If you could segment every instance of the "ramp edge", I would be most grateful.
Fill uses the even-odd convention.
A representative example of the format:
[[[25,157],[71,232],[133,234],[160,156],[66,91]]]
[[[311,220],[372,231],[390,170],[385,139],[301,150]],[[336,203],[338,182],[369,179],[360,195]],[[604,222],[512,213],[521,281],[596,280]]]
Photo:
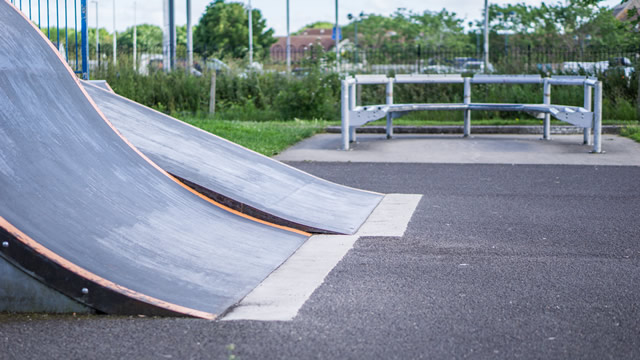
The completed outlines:
[[[22,268],[35,279],[86,306],[108,314],[187,317],[214,320],[217,315],[193,309],[187,308],[145,295],[119,285],[86,270],[68,261],[35,241],[0,216],[0,254],[6,259]]]

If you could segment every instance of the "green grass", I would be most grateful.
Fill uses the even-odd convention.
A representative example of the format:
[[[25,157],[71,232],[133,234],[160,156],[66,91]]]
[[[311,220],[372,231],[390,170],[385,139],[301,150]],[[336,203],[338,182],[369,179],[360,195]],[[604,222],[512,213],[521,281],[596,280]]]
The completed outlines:
[[[310,120],[278,121],[249,121],[223,120],[201,116],[175,115],[188,123],[267,156],[275,156],[287,148],[304,139],[321,132],[328,126],[340,126],[340,121]],[[523,119],[484,119],[472,120],[472,125],[542,125],[542,120],[527,118]],[[422,120],[407,118],[394,119],[394,125],[423,126],[452,125],[464,125],[461,120],[444,121],[440,120]],[[622,130],[622,134],[640,142],[640,125],[635,121],[605,120],[603,124],[622,125],[627,126]],[[387,122],[383,119],[367,124],[382,126]],[[567,125],[566,123],[552,119],[552,125]]]
[[[640,142],[640,126],[636,125],[634,126],[628,126],[622,129],[620,134],[623,136],[628,137],[636,141],[636,142]]]
[[[248,148],[267,156],[274,156],[290,146],[325,129],[329,124],[328,122],[316,120],[274,121],[260,121],[262,122],[218,120],[208,118],[196,117],[182,117],[183,121]]]

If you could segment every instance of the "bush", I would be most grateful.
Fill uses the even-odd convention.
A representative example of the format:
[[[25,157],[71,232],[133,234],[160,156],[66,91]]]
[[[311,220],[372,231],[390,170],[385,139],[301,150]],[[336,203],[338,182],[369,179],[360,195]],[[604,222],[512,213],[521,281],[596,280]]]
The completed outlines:
[[[249,120],[253,121],[307,119],[340,120],[340,80],[336,73],[323,73],[318,66],[312,66],[307,74],[300,76],[291,76],[275,72],[230,71],[218,74],[216,85],[216,119],[229,120]],[[141,103],[167,113],[181,113],[208,116],[211,79],[210,73],[199,77],[187,75],[183,69],[168,73],[157,71],[145,76],[135,73],[130,66],[121,65],[116,68],[111,66],[93,74],[97,78],[106,79],[117,93]],[[603,118],[610,120],[639,120],[635,107],[638,90],[637,71],[630,80],[615,73],[600,74],[604,87]],[[519,103],[542,103],[542,85],[513,85],[491,84],[487,85],[472,85],[472,100],[476,102]],[[445,85],[403,84],[394,86],[394,99],[396,103],[441,103],[462,102],[462,85]],[[583,106],[583,88],[574,86],[554,86],[552,90],[552,102],[557,104]],[[385,87],[381,85],[361,86],[360,104],[385,104]],[[409,114],[407,118],[450,121],[454,119],[462,120],[461,112],[424,112]],[[494,119],[498,118],[515,119],[524,115],[510,112],[475,112],[474,118]]]

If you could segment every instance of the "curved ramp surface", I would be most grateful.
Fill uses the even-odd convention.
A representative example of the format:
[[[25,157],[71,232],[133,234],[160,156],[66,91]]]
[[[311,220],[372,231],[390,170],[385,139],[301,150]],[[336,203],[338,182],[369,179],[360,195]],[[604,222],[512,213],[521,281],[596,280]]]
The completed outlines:
[[[276,223],[312,232],[354,234],[382,199],[382,195],[346,187],[313,176],[226,140],[89,83],[82,83],[98,106],[119,131],[154,162],[198,191],[215,200],[244,213]]]
[[[208,199],[176,181],[124,140],[105,119],[85,92],[74,75],[47,40],[19,11],[5,1],[0,2],[0,160],[0,256],[30,275],[70,297],[102,312],[122,314],[180,315],[213,318],[238,301],[275,269],[306,240],[308,235],[262,224],[224,210]]]

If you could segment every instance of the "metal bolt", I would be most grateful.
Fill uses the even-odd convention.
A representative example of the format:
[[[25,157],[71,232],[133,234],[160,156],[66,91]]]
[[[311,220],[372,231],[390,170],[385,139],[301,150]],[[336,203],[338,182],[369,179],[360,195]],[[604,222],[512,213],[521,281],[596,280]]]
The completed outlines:
[[[2,247],[7,248],[9,247],[9,243],[7,241],[3,241],[5,242],[2,242]]]
[[[83,293],[81,294],[87,295],[89,292],[90,291],[86,288],[82,288],[81,292]]]

